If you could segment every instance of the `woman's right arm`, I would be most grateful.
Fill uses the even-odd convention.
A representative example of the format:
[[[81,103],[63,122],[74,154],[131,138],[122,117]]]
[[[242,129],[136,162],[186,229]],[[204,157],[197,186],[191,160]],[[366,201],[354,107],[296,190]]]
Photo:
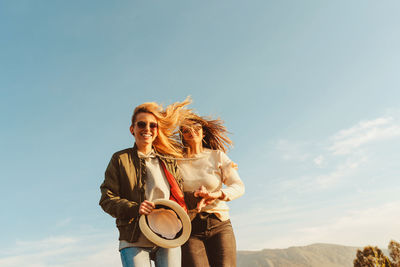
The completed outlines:
[[[120,174],[120,162],[118,158],[114,154],[111,159],[105,172],[105,177],[104,181],[100,187],[101,191],[101,198],[99,203],[103,210],[109,214],[113,217],[120,219],[129,219],[135,218],[139,216],[139,203],[120,197],[120,186],[121,182],[120,180],[122,176]]]

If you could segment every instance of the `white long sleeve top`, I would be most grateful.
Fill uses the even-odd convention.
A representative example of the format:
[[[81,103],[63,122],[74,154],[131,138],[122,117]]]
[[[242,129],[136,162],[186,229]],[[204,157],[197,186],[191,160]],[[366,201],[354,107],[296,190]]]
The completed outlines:
[[[215,213],[218,218],[224,221],[229,219],[229,208],[226,202],[237,198],[243,195],[245,190],[243,182],[241,180],[237,171],[237,165],[229,159],[229,157],[223,152],[219,150],[204,149],[203,152],[195,155],[190,159],[185,159],[177,162],[184,180],[184,191],[197,191],[203,184],[209,192],[216,192],[220,190],[224,193],[224,199],[220,200],[218,199],[213,202],[202,209],[201,212]],[[196,212],[192,210],[191,212]]]

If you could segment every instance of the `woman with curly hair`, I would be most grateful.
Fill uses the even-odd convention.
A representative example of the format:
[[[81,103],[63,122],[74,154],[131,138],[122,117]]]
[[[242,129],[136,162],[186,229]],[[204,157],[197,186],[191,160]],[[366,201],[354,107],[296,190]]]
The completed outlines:
[[[225,153],[228,147],[232,145],[232,141],[227,136],[227,131],[221,120],[209,119],[192,114],[181,126],[181,139],[185,149],[185,160],[180,160],[178,164],[184,181],[183,185],[186,196],[194,196],[186,198],[189,211],[189,215],[192,220],[192,232],[190,238],[182,247],[182,266],[230,266],[236,266],[236,242],[229,216],[229,210],[227,202],[239,197],[244,193],[244,186],[237,172],[237,165],[231,161]]]
[[[115,153],[112,157],[105,172],[105,179],[101,186],[101,195],[100,204],[104,211],[116,218],[116,224],[119,231],[119,249],[123,267],[144,266],[151,266],[150,260],[153,259],[156,267],[173,266],[181,266],[181,252],[180,247],[174,248],[161,248],[152,243],[142,234],[138,224],[140,215],[149,215],[155,207],[153,200],[159,199],[168,199],[172,196],[181,206],[185,207],[182,190],[182,179],[177,167],[176,157],[182,157],[181,146],[176,137],[178,125],[186,106],[190,103],[190,99],[170,105],[166,109],[154,102],[141,104],[135,108],[131,121],[130,130],[135,140],[134,146]],[[167,171],[172,174],[175,181],[170,182],[167,178]]]

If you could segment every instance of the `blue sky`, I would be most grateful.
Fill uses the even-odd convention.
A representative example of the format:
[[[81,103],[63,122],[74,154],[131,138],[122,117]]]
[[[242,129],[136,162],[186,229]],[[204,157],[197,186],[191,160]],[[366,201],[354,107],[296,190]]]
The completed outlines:
[[[142,102],[155,101],[166,105],[191,95],[194,101],[192,107],[201,114],[221,117],[229,129],[235,145],[228,155],[239,165],[239,172],[246,186],[245,196],[229,203],[239,250],[279,248],[323,242],[355,246],[376,245],[386,247],[390,239],[400,240],[398,225],[400,218],[400,171],[398,164],[400,153],[400,63],[399,2],[395,1],[170,1],[20,1],[0,2],[0,89],[1,199],[3,215],[1,221],[0,266],[118,266],[117,235],[113,219],[101,210],[98,203],[105,168],[113,152],[131,146],[134,141],[129,132],[130,117],[134,107]]]

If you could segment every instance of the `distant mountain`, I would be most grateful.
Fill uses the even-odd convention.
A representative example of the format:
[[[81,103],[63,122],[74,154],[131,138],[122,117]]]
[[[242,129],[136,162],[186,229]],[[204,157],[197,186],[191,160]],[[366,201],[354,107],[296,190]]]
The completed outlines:
[[[237,266],[240,267],[353,267],[353,261],[356,257],[357,247],[352,247],[329,244],[312,244],[312,245],[301,247],[292,247],[285,249],[266,249],[259,251],[238,251],[237,258]]]

